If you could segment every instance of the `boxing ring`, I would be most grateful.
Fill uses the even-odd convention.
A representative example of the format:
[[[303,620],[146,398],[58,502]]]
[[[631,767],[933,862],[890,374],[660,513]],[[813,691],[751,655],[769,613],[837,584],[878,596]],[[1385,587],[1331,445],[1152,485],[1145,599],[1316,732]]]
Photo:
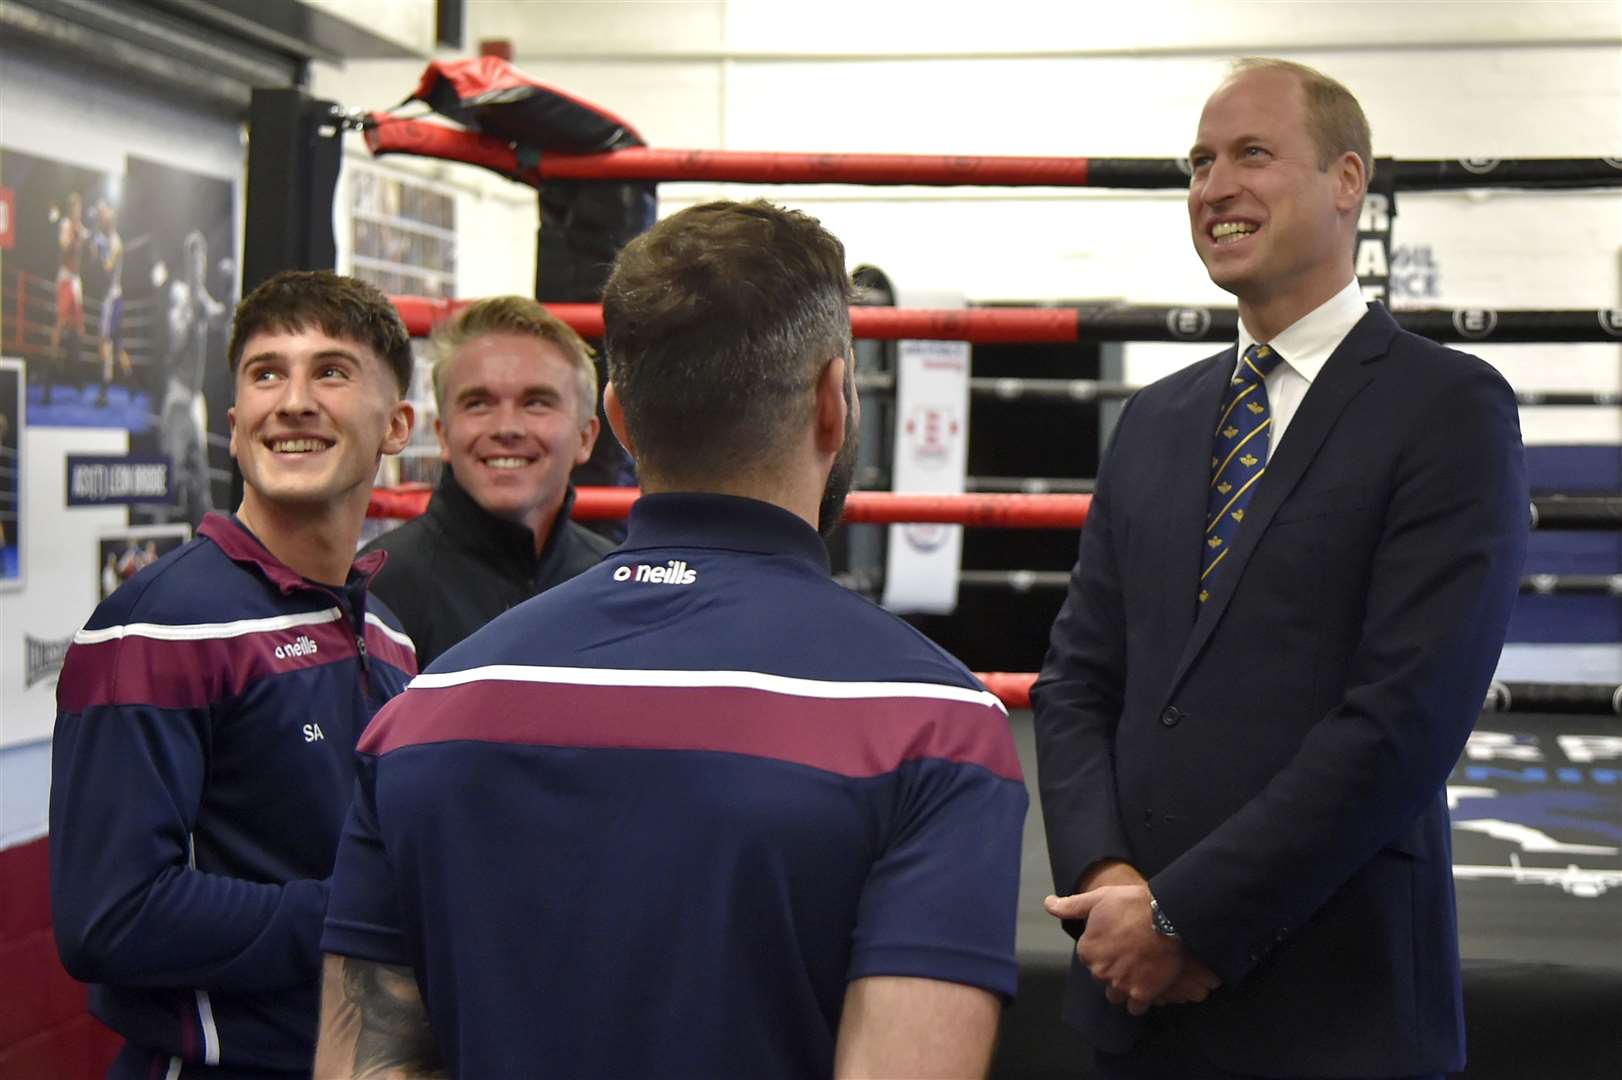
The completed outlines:
[[[1622,685],[1494,682],[1474,734],[1448,781],[1472,1057],[1469,1076],[1610,1076],[1622,1067],[1622,1056],[1595,1047],[1622,1010],[1622,696]],[[1154,188],[1186,187],[1188,176],[1179,160],[864,154],[777,154],[649,148],[637,142],[598,152],[531,146],[505,132],[461,130],[378,112],[336,109],[330,119],[362,133],[373,154],[403,153],[476,165],[542,191],[548,185],[702,182]],[[1077,1075],[1086,1051],[1055,1019],[1071,945],[1040,909],[1050,881],[1039,806],[1029,694],[1034,672],[992,671],[979,676],[1006,705],[1033,799],[1026,825],[1018,942],[1022,971],[1021,998],[1007,1016],[994,1076]],[[851,308],[852,335],[861,341],[942,340],[984,345],[1142,341],[1230,343],[1237,315],[1231,308],[1088,303],[1046,307],[989,307],[947,310],[860,306]],[[1082,477],[970,477],[964,495],[923,495],[859,489],[850,495],[844,516],[848,524],[952,523],[975,529],[1062,530],[1071,537],[1085,525],[1092,481]],[[1541,188],[1622,187],[1622,158],[1481,161],[1379,161],[1377,195],[1487,187]],[[1393,311],[1398,322],[1421,336],[1452,343],[1622,342],[1622,311],[1606,309],[1522,310],[1440,309]],[[1041,402],[1092,409],[1130,396],[1138,388],[1118,380],[976,375],[969,380],[971,402]],[[1530,528],[1547,531],[1622,531],[1622,494],[1537,496],[1527,509]],[[1049,596],[1055,611],[1070,576],[1060,569],[962,570],[959,583],[968,590]],[[1622,598],[1622,574],[1529,574],[1520,584],[1525,595]],[[579,520],[621,520],[639,495],[633,488],[580,487],[573,513]],[[431,493],[425,485],[374,490],[368,516],[405,519],[423,511]],[[393,297],[412,335],[421,336],[468,301]],[[1619,406],[1622,394],[1600,391],[1519,392],[1522,406]],[[602,311],[595,303],[551,302],[547,308],[587,338],[602,337]],[[886,402],[898,391],[893,369],[857,373],[863,394]],[[843,583],[872,595],[881,585],[871,571],[846,571]],[[859,486],[882,486],[882,469],[859,473]]]

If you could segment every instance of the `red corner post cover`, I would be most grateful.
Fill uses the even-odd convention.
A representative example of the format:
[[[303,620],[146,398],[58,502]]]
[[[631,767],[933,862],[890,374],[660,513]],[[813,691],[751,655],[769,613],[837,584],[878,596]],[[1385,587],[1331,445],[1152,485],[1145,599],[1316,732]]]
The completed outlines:
[[[525,75],[499,56],[484,56],[480,58],[430,62],[410,100],[421,100],[436,112],[482,133],[544,151],[592,153],[646,145],[634,127],[613,113]]]

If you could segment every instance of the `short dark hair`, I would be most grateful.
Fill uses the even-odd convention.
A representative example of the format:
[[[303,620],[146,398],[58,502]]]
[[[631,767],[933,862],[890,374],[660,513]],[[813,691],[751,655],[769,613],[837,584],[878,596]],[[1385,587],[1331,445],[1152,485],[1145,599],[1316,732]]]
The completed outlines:
[[[229,365],[234,374],[250,337],[267,332],[295,332],[316,327],[328,336],[357,342],[372,349],[393,371],[402,397],[409,391],[414,365],[409,335],[395,307],[379,289],[358,279],[325,271],[286,271],[271,277],[246,296],[236,308],[228,351]]]
[[[827,360],[850,352],[849,285],[843,244],[811,216],[758,200],[749,202],[718,201],[692,206],[658,223],[622,250],[605,287],[603,306],[608,367],[642,473],[669,482],[710,480],[775,465],[786,449],[784,435],[811,417],[815,381]]]

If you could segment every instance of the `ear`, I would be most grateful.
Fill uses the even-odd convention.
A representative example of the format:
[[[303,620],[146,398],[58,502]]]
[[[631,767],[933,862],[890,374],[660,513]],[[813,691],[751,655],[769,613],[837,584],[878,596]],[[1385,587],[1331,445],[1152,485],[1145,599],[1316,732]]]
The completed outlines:
[[[409,401],[401,400],[395,403],[391,409],[388,424],[388,428],[380,450],[385,454],[394,455],[401,453],[408,443],[415,418],[415,409]]]
[[[228,452],[231,457],[235,458],[237,451],[236,438],[237,432],[235,414],[235,406],[233,405],[228,408],[226,415],[229,433]]]
[[[581,445],[574,459],[575,465],[583,465],[589,460],[600,430],[600,421],[596,415],[592,415],[580,429]]]
[[[1343,153],[1334,168],[1337,185],[1335,202],[1338,209],[1344,212],[1356,212],[1366,193],[1368,181],[1364,164],[1360,156],[1354,152],[1348,151]]]
[[[439,446],[441,460],[448,463],[450,459],[450,450],[443,420],[442,415],[436,415],[433,426],[435,435]]]
[[[609,381],[604,387],[603,394],[604,411],[608,420],[610,428],[634,463],[638,456],[634,442],[627,428],[622,404],[618,397],[617,390],[613,382]]]
[[[819,453],[837,454],[843,444],[847,423],[855,423],[853,397],[848,408],[846,399],[847,359],[843,356],[836,356],[828,361],[818,379],[815,388],[814,442]]]

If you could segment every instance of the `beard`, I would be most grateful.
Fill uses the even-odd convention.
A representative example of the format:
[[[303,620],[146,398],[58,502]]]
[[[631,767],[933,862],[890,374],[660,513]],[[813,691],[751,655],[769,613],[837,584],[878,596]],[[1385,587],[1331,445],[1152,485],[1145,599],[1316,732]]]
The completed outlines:
[[[818,531],[825,540],[830,538],[841,522],[847,496],[852,488],[857,458],[857,427],[851,406],[853,375],[845,387],[847,414],[844,439],[833,463],[819,504]]]

